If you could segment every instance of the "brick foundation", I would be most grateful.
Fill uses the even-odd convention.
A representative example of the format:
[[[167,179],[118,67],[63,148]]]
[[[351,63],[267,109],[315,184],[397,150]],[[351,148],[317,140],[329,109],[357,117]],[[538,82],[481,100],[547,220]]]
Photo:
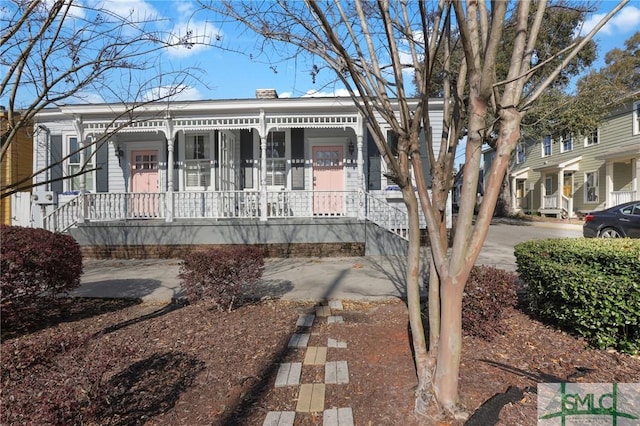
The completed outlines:
[[[224,247],[226,245],[192,245],[121,245],[81,246],[83,257],[94,259],[148,259],[161,258],[165,259],[180,258],[191,251],[200,251],[212,248]],[[365,243],[353,242],[346,243],[294,243],[262,244],[258,245],[263,251],[265,257],[281,258],[298,257],[349,257],[365,255]]]

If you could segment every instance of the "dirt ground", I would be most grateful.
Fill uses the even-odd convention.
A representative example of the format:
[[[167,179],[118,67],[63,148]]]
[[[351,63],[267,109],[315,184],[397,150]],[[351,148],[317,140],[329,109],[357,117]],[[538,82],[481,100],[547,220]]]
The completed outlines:
[[[84,349],[56,350],[51,364],[29,367],[41,375],[42,387],[53,386],[49,372],[89,353],[96,360],[109,356],[108,365],[98,378],[101,391],[86,407],[84,424],[118,425],[261,425],[268,411],[295,410],[298,386],[274,388],[279,363],[304,360],[304,349],[290,349],[287,344],[300,314],[313,312],[314,304],[273,300],[246,305],[230,313],[221,313],[205,305],[177,307],[145,305],[115,300],[76,299],[66,301],[18,329],[4,329],[1,349],[3,356],[1,401],[3,408],[0,424],[30,424],[16,419],[15,412],[31,413],[44,408],[36,385],[25,391],[16,367],[23,351],[34,341],[55,341],[55,335],[73,335],[84,339]],[[532,425],[536,423],[536,384],[542,382],[576,381],[583,382],[636,382],[640,376],[640,359],[612,352],[588,349],[583,341],[543,325],[515,309],[506,320],[506,333],[491,342],[465,336],[461,368],[460,401],[472,415],[467,425]],[[429,424],[413,415],[413,393],[417,384],[409,342],[406,307],[402,301],[368,303],[344,301],[343,323],[330,324],[317,318],[311,330],[310,346],[326,346],[328,337],[346,342],[347,348],[328,348],[327,361],[347,360],[350,383],[326,386],[325,407],[352,407],[355,425],[416,425]],[[324,369],[319,366],[303,365],[301,383],[324,382]],[[297,413],[295,425],[322,425],[322,415]]]

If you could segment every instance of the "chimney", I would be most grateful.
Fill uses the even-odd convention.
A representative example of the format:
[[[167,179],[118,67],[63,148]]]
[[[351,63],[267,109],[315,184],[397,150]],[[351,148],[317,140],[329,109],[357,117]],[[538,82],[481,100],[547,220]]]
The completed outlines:
[[[278,99],[278,95],[276,90],[274,89],[256,89],[256,98],[259,99]]]

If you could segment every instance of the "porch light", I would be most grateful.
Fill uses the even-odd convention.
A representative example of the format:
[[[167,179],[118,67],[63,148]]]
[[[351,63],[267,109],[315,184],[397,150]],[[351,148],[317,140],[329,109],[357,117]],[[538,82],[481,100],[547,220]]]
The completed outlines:
[[[354,152],[355,148],[353,141],[350,138],[349,140],[348,147],[348,151],[351,157],[353,157]]]
[[[124,153],[122,149],[118,146],[116,146],[115,149],[115,155],[119,160],[123,155]]]

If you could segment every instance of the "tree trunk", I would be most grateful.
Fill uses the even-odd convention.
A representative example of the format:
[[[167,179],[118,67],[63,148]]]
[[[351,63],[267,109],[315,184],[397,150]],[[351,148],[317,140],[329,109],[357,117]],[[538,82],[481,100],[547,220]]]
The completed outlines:
[[[464,287],[464,282],[460,282],[454,277],[450,277],[441,284],[441,319],[440,338],[437,355],[437,361],[434,378],[434,391],[440,407],[448,412],[453,414],[457,412],[459,371],[462,339],[462,298]]]
[[[409,241],[408,246],[406,283],[407,295],[407,305],[415,362],[419,383],[416,391],[415,410],[417,414],[426,414],[431,398],[425,395],[423,389],[430,389],[432,384],[424,327],[422,321],[420,295],[420,231],[417,199],[411,184],[402,188],[403,197],[407,207],[409,223]]]

